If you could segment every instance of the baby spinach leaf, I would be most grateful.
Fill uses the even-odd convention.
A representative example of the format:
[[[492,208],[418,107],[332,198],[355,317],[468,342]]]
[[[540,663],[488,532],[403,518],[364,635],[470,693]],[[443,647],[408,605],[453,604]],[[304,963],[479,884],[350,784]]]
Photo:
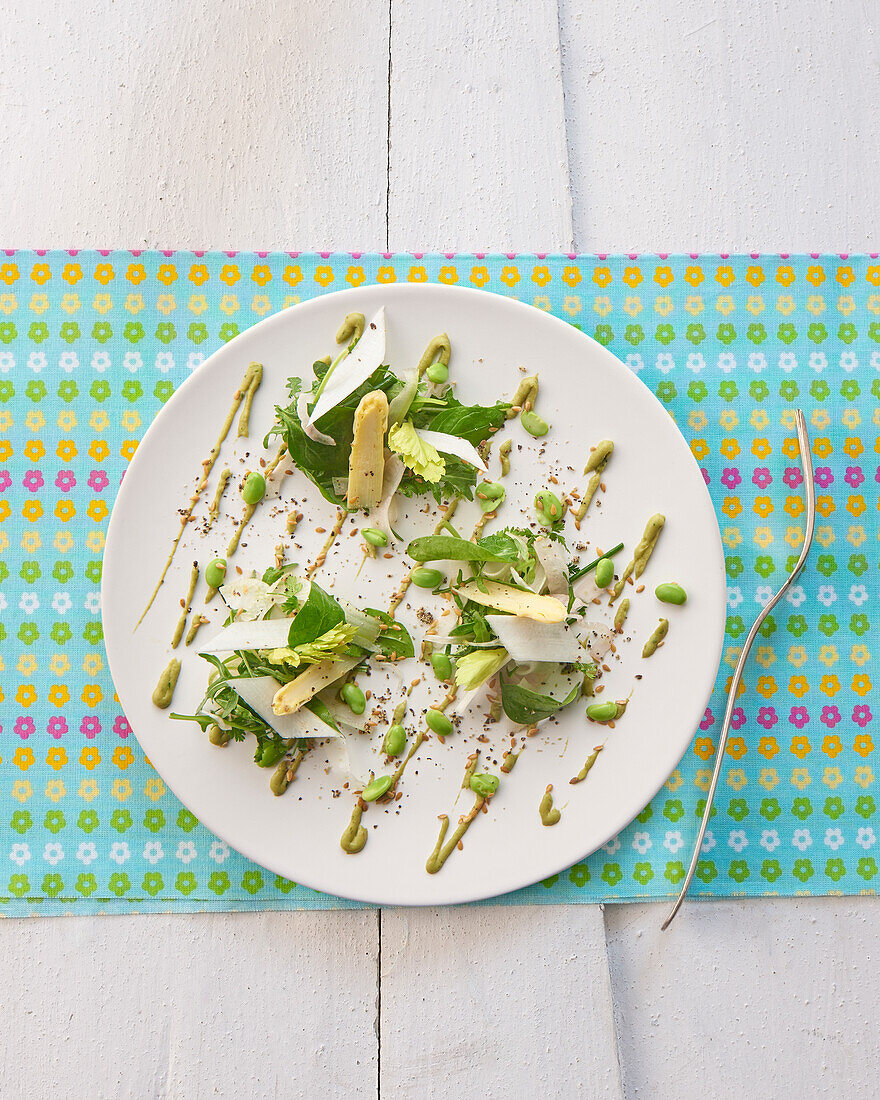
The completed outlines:
[[[313,642],[334,627],[345,621],[344,613],[341,607],[313,581],[311,585],[308,597],[292,622],[288,637],[288,644],[290,648]]]

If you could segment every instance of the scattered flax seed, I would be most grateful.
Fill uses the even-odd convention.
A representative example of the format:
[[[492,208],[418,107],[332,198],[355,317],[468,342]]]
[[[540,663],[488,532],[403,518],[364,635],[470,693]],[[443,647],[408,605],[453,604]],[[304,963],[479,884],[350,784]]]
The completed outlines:
[[[538,732],[538,728],[536,724],[527,728],[526,733],[526,737],[534,737]]]
[[[601,603],[601,601],[600,597],[595,597],[592,599],[592,603],[597,605]]]
[[[240,575],[244,572],[240,566],[236,566],[236,570],[239,575]]]
[[[640,593],[644,591],[646,585],[642,584],[638,586],[635,588],[636,593]]]
[[[600,482],[600,486],[599,487],[602,492],[606,492],[606,486],[604,482]]]
[[[615,727],[615,723],[613,720],[609,720],[607,724],[610,729],[614,729]]]
[[[558,480],[555,476],[551,474],[548,479],[550,483],[555,484],[553,485],[558,484]]]
[[[315,533],[321,534],[326,533],[326,529],[323,527],[316,527],[315,529]]]
[[[604,685],[599,684],[594,687],[594,694],[601,694],[604,690]]]
[[[383,558],[386,559],[391,559],[395,556],[391,553],[387,552],[383,554]]]
[[[627,581],[630,585],[634,585],[634,581],[632,577],[633,576],[627,577]]]
[[[607,672],[611,671],[609,666],[607,664],[603,663],[601,667],[602,667],[603,671]]]

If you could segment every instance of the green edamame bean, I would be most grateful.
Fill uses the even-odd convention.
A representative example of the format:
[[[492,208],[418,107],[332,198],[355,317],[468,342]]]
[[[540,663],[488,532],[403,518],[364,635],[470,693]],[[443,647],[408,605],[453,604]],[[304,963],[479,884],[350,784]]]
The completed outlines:
[[[599,588],[606,588],[610,585],[614,578],[614,564],[610,558],[604,557],[598,562],[595,571],[595,579],[596,583]]]
[[[245,502],[250,505],[255,505],[259,503],[265,494],[266,488],[265,478],[259,473],[255,472],[251,472],[247,476],[242,487],[241,494]]]
[[[231,730],[222,729],[218,724],[212,724],[208,730],[208,735],[210,743],[218,747],[225,746],[231,738]]]
[[[524,410],[520,417],[522,426],[526,432],[536,438],[544,437],[549,432],[549,425],[546,421],[531,410]]]
[[[564,505],[558,496],[548,490],[542,490],[535,497],[534,504],[539,522],[546,526],[555,526],[564,520]]]
[[[687,599],[687,594],[683,587],[676,583],[672,582],[659,584],[655,590],[655,595],[658,600],[665,603],[677,605],[683,605]]]
[[[451,678],[453,669],[451,658],[446,654],[440,652],[431,654],[431,664],[434,672],[438,679],[442,681],[447,681]]]
[[[495,510],[503,501],[506,495],[505,487],[500,483],[487,482],[481,485],[476,492],[476,497],[481,509],[484,513]]]
[[[364,713],[366,705],[366,698],[364,693],[356,683],[352,682],[347,682],[341,689],[340,694],[341,698],[356,715],[360,715]]]
[[[287,760],[282,760],[278,765],[270,781],[270,789],[273,795],[278,796],[282,795],[286,790],[290,782],[287,778],[287,773],[289,768],[289,764]]]
[[[255,755],[255,760],[258,765],[263,768],[268,768],[276,765],[285,752],[287,748],[284,742],[273,742],[265,742],[259,746]]]
[[[212,588],[219,589],[224,583],[227,566],[226,560],[222,558],[215,558],[206,566],[204,575],[207,584]]]
[[[426,567],[418,567],[412,571],[411,576],[412,583],[421,588],[428,589],[433,589],[438,587],[444,579],[443,574],[437,569]]]
[[[586,709],[587,716],[594,721],[599,722],[607,722],[617,718],[618,710],[617,704],[613,701],[606,702],[596,703],[589,705]]]
[[[499,784],[499,778],[495,776],[485,773],[480,773],[472,776],[469,783],[470,789],[479,796],[483,798],[489,798],[497,791]]]
[[[433,708],[429,708],[426,713],[425,719],[428,726],[433,732],[440,736],[447,736],[453,732],[452,722],[443,712]]]
[[[377,547],[385,547],[388,543],[388,537],[383,531],[373,528],[362,528],[361,533],[362,537],[370,544]]]
[[[432,383],[439,384],[445,383],[448,379],[449,371],[448,366],[441,362],[437,362],[428,368],[426,372],[426,376]]]
[[[373,779],[364,789],[361,795],[362,799],[367,802],[371,802],[377,800],[387,793],[393,782],[393,776],[385,775]]]
[[[406,745],[406,732],[404,727],[399,724],[394,724],[388,730],[383,741],[382,751],[388,755],[393,756],[399,756],[403,751]]]

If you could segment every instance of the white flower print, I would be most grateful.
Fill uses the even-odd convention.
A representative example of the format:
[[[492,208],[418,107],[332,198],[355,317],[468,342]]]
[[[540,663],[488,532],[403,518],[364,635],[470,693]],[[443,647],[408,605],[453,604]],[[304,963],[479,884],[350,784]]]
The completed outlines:
[[[847,372],[853,372],[858,366],[858,359],[855,353],[851,351],[843,351],[840,356],[839,364],[842,369]]]
[[[701,848],[701,852],[705,854],[711,851],[716,847],[717,843],[714,833],[710,830],[707,830]]]
[[[856,837],[856,843],[864,849],[868,849],[876,843],[876,838],[872,827],[862,827],[858,829]]]
[[[728,842],[728,846],[738,853],[741,853],[748,845],[748,841],[744,830],[732,830],[729,835]]]
[[[16,361],[12,352],[4,351],[0,353],[0,373],[7,373],[15,367]]]
[[[739,586],[733,586],[727,588],[727,602],[729,609],[733,610],[739,606],[743,601],[743,594]]]
[[[784,372],[789,373],[796,369],[797,365],[797,357],[793,352],[785,351],[780,354],[778,366]]]
[[[813,841],[809,830],[805,828],[799,828],[794,831],[792,838],[792,843],[799,851],[803,852],[812,845]]]
[[[801,606],[806,600],[806,593],[802,585],[793,585],[786,594],[786,599],[788,603],[797,608]]]
[[[827,359],[824,353],[820,351],[815,351],[810,354],[808,362],[810,367],[814,370],[818,372],[824,371],[827,366]]]
[[[192,841],[183,841],[178,844],[176,854],[176,858],[183,863],[187,864],[197,857],[197,851]]]
[[[20,867],[31,859],[31,852],[28,844],[24,843],[17,843],[12,845],[9,856],[10,860]]]
[[[80,844],[76,853],[76,858],[88,866],[98,858],[98,854],[96,846],[94,842],[88,841]]]
[[[718,356],[717,367],[724,373],[729,373],[735,369],[737,364],[735,356],[730,352],[723,352]]]
[[[39,609],[40,605],[38,597],[36,592],[23,592],[19,601],[19,609],[29,616]]]
[[[635,832],[632,841],[632,847],[642,855],[646,854],[648,850],[652,847],[652,841],[648,832]]]
[[[135,373],[141,369],[142,365],[142,358],[139,352],[135,351],[127,351],[123,359],[123,367],[131,373]]]
[[[167,373],[175,367],[175,363],[173,355],[166,351],[157,353],[155,364],[156,368],[163,374]]]
[[[193,371],[203,363],[205,358],[203,354],[199,352],[190,352],[189,356],[188,356],[186,365],[188,370]]]
[[[705,369],[706,365],[703,353],[695,352],[688,355],[686,361],[686,368],[696,374],[701,372]]]
[[[53,610],[57,613],[62,615],[69,611],[72,606],[72,601],[68,592],[55,592],[51,604]]]
[[[844,837],[841,828],[827,828],[824,839],[825,845],[835,851],[841,847],[844,843]]]
[[[230,856],[230,850],[227,844],[218,839],[213,841],[208,853],[209,857],[218,864],[222,864]]]
[[[100,610],[101,603],[100,592],[91,592],[88,593],[84,602],[84,606],[86,610],[93,614],[97,614]]]
[[[36,373],[40,373],[47,365],[47,358],[44,352],[36,351],[30,353],[27,364],[29,369]]]
[[[664,846],[670,853],[675,854],[683,847],[684,841],[680,831],[676,830],[666,832],[664,840]]]
[[[43,853],[43,859],[51,866],[55,866],[65,858],[65,854],[62,845],[58,842],[50,842],[45,845]]]
[[[674,357],[668,352],[658,353],[655,366],[661,374],[666,375],[674,369],[675,365]]]
[[[830,607],[837,599],[837,595],[836,590],[833,585],[819,585],[817,592],[817,600],[826,608]]]
[[[79,366],[79,362],[77,353],[72,351],[63,352],[59,359],[59,368],[66,373],[71,373]]]
[[[767,852],[771,853],[777,849],[780,845],[781,841],[777,830],[763,830],[760,839],[760,844]]]
[[[109,852],[109,858],[117,864],[120,865],[130,858],[131,852],[128,843],[123,841],[117,841],[112,843]]]
[[[748,358],[748,368],[754,372],[759,373],[763,371],[767,368],[767,363],[765,355],[760,352],[752,352]]]
[[[156,841],[151,841],[146,844],[143,851],[143,857],[152,865],[154,865],[164,858],[164,851],[160,842]]]
[[[100,373],[104,373],[111,365],[111,359],[109,354],[105,351],[97,351],[92,355],[91,365],[94,370]]]
[[[868,600],[868,593],[865,585],[852,585],[850,589],[848,599],[858,607],[862,606]]]

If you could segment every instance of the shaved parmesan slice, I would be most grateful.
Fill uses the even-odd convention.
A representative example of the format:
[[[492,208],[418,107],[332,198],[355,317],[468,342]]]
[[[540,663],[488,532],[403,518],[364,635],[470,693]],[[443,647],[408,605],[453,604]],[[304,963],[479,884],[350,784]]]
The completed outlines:
[[[541,536],[534,540],[533,546],[536,557],[543,570],[547,591],[552,595],[567,598],[568,592],[568,560],[561,543],[546,536]]]
[[[385,310],[383,306],[367,324],[364,332],[352,352],[339,362],[331,374],[312,411],[309,421],[311,425],[351,394],[381,366],[385,355],[386,337]],[[303,420],[304,430],[308,431]]]
[[[244,702],[283,738],[340,738],[342,735],[307,709],[300,710],[292,714],[276,715],[272,709],[273,699],[280,686],[279,682],[270,676],[232,679],[227,682]]]
[[[389,407],[388,420],[390,427],[404,420],[417,393],[419,380],[417,370],[413,369],[404,373],[405,383],[403,388],[392,400]]]
[[[422,429],[418,429],[417,433],[420,439],[432,445],[438,452],[450,454],[475,467],[483,473],[488,473],[488,469],[475,447],[467,441],[455,435]]]
[[[383,479],[383,495],[378,505],[369,512],[369,525],[384,532],[392,542],[396,537],[392,527],[390,513],[392,504],[395,500],[395,494],[399,486],[406,468],[400,456],[390,451],[385,463]]]
[[[599,662],[609,650],[613,642],[614,632],[607,624],[599,622],[582,622],[576,628],[577,634],[582,644],[587,650],[592,661]]]
[[[289,714],[297,711],[316,694],[341,678],[360,662],[359,656],[336,661],[327,660],[315,664],[309,667],[292,681],[279,688],[272,701],[272,710],[275,715]]]
[[[512,658],[519,663],[530,661],[568,663],[577,661],[583,652],[577,637],[563,622],[548,623],[509,615],[487,615],[486,620]]]
[[[236,621],[223,629],[203,646],[199,651],[214,654],[242,650],[256,650],[273,649],[287,646],[289,632],[292,620],[287,618]]]
[[[309,418],[308,407],[308,399],[309,395],[305,393],[301,393],[298,398],[297,403],[297,414],[306,435],[314,441],[326,446],[335,446],[336,442],[333,438],[317,429]]]
[[[525,592],[512,586],[489,580],[473,580],[459,586],[456,590],[459,595],[478,604],[544,623],[561,623],[565,617],[565,607],[557,598]]]

